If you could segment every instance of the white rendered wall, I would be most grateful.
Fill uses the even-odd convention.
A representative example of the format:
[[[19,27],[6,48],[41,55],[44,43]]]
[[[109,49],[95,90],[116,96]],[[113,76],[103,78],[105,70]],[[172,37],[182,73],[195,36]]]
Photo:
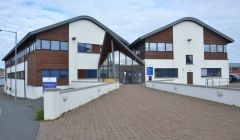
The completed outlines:
[[[183,95],[188,96],[194,97],[207,100],[213,101],[230,105],[234,105],[240,107],[240,90],[234,89],[228,89],[211,87],[199,86],[190,85],[178,84],[169,83],[157,82],[146,82],[146,87],[147,87],[160,90]]]
[[[146,67],[151,66],[154,68],[178,68],[178,78],[155,78],[153,72],[153,80],[169,80],[165,82],[181,83],[186,84],[187,82],[187,72],[193,72],[193,84],[200,85],[205,85],[205,79],[207,78],[202,78],[201,75],[201,68],[221,68],[222,77],[218,77],[221,78],[228,78],[229,75],[228,60],[204,60],[204,44],[203,31],[203,27],[193,22],[187,21],[186,21],[173,26],[173,41],[174,59],[145,59],[145,69],[146,71]],[[186,55],[193,55],[193,65],[186,65]],[[148,81],[148,77],[147,74],[145,78],[147,82]],[[222,85],[226,85],[227,83],[225,82],[220,84]],[[187,40],[189,39],[193,39],[189,42]]]
[[[119,88],[119,83],[114,83],[112,84],[104,84],[102,85],[89,87],[77,89],[61,90],[54,89],[52,90],[46,91],[44,95],[44,119],[47,120],[53,120],[59,117],[63,113],[78,107],[97,98],[102,95],[110,92],[111,91],[116,89]]]
[[[87,20],[78,20],[80,21],[76,21],[69,24],[69,80],[70,82],[76,80],[74,81],[78,80],[77,75],[77,70],[80,69],[98,69],[98,61],[100,56],[99,54],[89,53],[78,53],[77,48],[77,43],[82,43],[97,44],[102,45],[105,34],[105,31],[98,26],[92,22]],[[76,37],[76,40],[72,40],[73,37]],[[96,78],[95,81],[97,80]]]

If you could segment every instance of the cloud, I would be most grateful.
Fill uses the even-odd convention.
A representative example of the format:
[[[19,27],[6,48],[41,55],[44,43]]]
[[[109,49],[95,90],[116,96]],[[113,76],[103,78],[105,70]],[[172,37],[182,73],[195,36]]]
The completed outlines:
[[[200,1],[188,0],[181,1],[177,0],[171,0],[167,1],[163,0],[130,0],[132,1],[124,0],[119,1],[105,0],[70,0],[66,1],[52,0],[11,0],[5,1],[1,0],[0,7],[1,11],[0,14],[0,28],[18,31],[19,35],[19,40],[30,31],[64,20],[81,15],[88,15],[94,17],[127,40],[131,42],[140,36],[176,20],[183,17],[190,16],[195,17],[201,20],[211,26],[235,39],[234,43],[228,47],[229,56],[230,62],[240,62],[240,42],[239,38],[240,26],[240,17],[239,13],[240,5],[240,1],[236,0],[231,0],[227,1],[223,0],[204,0]],[[0,32],[0,54],[1,58],[14,46],[14,36],[8,33]],[[3,63],[0,63],[0,67],[3,67]]]

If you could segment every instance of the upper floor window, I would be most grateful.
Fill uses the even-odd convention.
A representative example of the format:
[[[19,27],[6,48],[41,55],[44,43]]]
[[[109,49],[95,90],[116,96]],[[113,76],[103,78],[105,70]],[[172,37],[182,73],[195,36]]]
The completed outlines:
[[[51,50],[60,50],[60,42],[58,41],[51,41]]]
[[[82,43],[78,43],[78,52],[86,52],[91,53],[92,51],[92,44]]]
[[[193,64],[193,55],[186,55],[186,64]]]
[[[145,51],[162,51],[160,52],[167,51],[173,51],[173,44],[171,43],[152,43],[146,42],[145,45]]]
[[[42,40],[41,45],[41,49],[50,49],[50,41],[46,40]]]
[[[210,44],[205,44],[204,47],[204,52],[226,52],[226,45],[220,45],[212,44],[208,45]]]
[[[61,50],[66,50],[67,52],[68,48],[68,42],[61,42],[60,45]]]

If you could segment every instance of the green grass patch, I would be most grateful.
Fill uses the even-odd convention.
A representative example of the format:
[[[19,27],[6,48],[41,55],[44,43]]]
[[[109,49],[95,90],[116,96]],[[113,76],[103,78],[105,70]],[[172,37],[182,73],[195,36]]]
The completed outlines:
[[[44,119],[44,110],[42,109],[38,109],[40,110],[36,111],[35,116],[35,120],[38,121],[43,121]]]

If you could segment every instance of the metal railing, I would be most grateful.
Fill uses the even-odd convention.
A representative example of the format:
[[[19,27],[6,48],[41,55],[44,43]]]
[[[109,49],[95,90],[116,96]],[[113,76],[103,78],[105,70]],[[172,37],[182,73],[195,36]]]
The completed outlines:
[[[231,83],[230,78],[208,78],[206,79],[205,80],[205,86],[209,87],[210,86],[218,86],[223,87],[236,88],[240,88],[240,82],[232,82]]]

